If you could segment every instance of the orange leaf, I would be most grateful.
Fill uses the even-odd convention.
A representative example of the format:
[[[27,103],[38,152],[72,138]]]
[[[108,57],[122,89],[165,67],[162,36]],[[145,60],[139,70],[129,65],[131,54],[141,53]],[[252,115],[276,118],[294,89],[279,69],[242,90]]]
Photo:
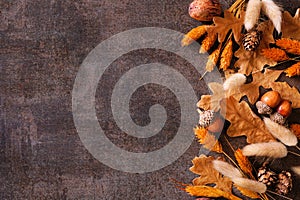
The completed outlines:
[[[210,184],[215,184],[215,188],[219,189],[225,192],[231,193],[232,187],[232,183],[230,179],[226,177],[223,177],[219,172],[214,169],[212,161],[215,159],[212,156],[208,157],[204,155],[200,155],[200,157],[196,157],[192,160],[193,164],[193,166],[189,170],[196,174],[201,176],[193,180],[193,185],[198,186],[204,186]]]
[[[214,197],[212,198],[223,197],[232,200],[243,200],[239,198],[230,193],[226,192],[223,191],[216,188],[205,186],[187,186],[184,190],[192,196],[196,196],[197,197],[201,196],[208,197]]]
[[[206,149],[219,153],[221,153],[223,152],[221,144],[216,140],[215,136],[209,133],[207,129],[199,127],[198,127],[194,129],[194,132],[196,136],[199,140],[199,143],[203,145]]]
[[[292,123],[291,128],[293,132],[297,137],[299,140],[300,138],[300,124],[293,124]]]
[[[237,149],[239,150],[236,150],[234,154],[239,166],[243,172],[251,177],[251,178],[254,177],[252,173],[252,166],[250,162],[246,156],[244,156],[241,150],[242,149]]]
[[[222,110],[226,110],[226,116],[224,116],[231,124],[226,133],[231,137],[246,136],[248,143],[260,143],[265,142],[276,141],[274,137],[270,134],[265,126],[264,122],[258,117],[254,114],[246,102],[242,102],[240,103],[232,97],[228,97],[227,101],[222,101],[222,106],[221,104]],[[224,114],[224,112],[221,113]]]

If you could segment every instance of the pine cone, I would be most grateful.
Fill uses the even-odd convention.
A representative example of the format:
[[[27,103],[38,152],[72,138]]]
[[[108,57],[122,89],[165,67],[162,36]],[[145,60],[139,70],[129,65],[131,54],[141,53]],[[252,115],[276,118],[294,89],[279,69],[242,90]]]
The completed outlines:
[[[199,125],[202,127],[207,127],[213,122],[214,118],[214,111],[211,110],[203,111],[198,110],[199,114]]]
[[[279,180],[277,185],[276,186],[275,191],[279,194],[286,195],[290,190],[291,192],[292,186],[292,180],[291,176],[292,177],[290,172],[282,171],[278,176]]]
[[[245,49],[245,50],[250,51],[254,51],[259,46],[261,38],[262,33],[261,32],[256,30],[251,30],[253,31],[250,31],[246,34],[245,35],[243,38],[242,43]]]
[[[259,167],[258,174],[258,181],[263,183],[268,186],[273,186],[277,183],[278,179],[276,173],[272,171],[265,166],[264,166],[260,168]]]

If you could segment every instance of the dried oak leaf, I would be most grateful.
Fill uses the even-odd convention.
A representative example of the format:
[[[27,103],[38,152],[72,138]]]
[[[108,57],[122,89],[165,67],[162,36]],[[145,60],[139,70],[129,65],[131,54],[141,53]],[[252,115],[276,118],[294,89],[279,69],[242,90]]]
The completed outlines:
[[[292,124],[291,127],[291,129],[295,135],[296,135],[299,140],[300,138],[300,124]]]
[[[198,197],[201,196],[214,198],[223,197],[227,199],[234,200],[243,200],[239,198],[228,192],[223,191],[219,189],[207,186],[187,186],[184,190],[192,196]]]
[[[237,18],[230,12],[226,10],[224,12],[224,18],[220,17],[214,17],[213,20],[215,26],[211,26],[207,28],[207,31],[209,35],[214,34],[218,34],[218,40],[220,43],[224,41],[229,31],[232,30],[233,35],[236,42],[239,42],[241,38],[242,27],[244,23],[244,14],[241,15],[241,18]]]
[[[235,63],[235,67],[239,68],[239,72],[244,74],[249,75],[255,70],[260,71],[262,71],[265,65],[274,66],[276,65],[276,62],[269,59],[268,59],[263,55],[262,50],[268,48],[270,43],[274,43],[275,41],[273,37],[273,33],[274,27],[271,21],[266,21],[262,23],[256,29],[262,32],[263,32],[259,47],[254,51],[248,51],[244,49],[243,45],[240,44],[240,48],[236,51],[235,55],[238,59]]]
[[[254,114],[246,102],[242,101],[240,104],[234,97],[230,97],[225,100],[221,102],[222,110],[226,110],[225,118],[231,123],[226,133],[231,137],[247,136],[247,143],[261,143],[265,142],[276,141],[274,137],[270,134],[265,126],[264,122],[258,117]],[[221,113],[224,115],[224,112]]]
[[[286,11],[283,14],[282,31],[282,37],[285,38],[290,38],[298,40],[300,40],[300,8],[298,8],[294,17],[292,17],[290,13]]]
[[[222,153],[223,152],[221,143],[217,140],[213,134],[209,133],[207,129],[206,128],[196,127],[195,129],[194,127],[194,132],[197,138],[199,139],[198,142],[203,145],[203,147],[207,149],[218,153]]]
[[[238,164],[242,171],[249,176],[249,177],[254,178],[253,174],[252,173],[252,166],[250,162],[246,156],[244,156],[241,149],[237,149],[239,150],[236,150],[234,154],[237,162],[238,162]]]
[[[253,199],[259,199],[260,197],[257,193],[241,187],[235,184],[234,183],[234,187],[238,189],[242,195],[247,196],[245,197],[249,197]]]
[[[210,95],[202,95],[200,100],[197,104],[197,107],[201,108],[205,110],[212,110],[216,112],[218,112],[220,109],[220,102],[224,97],[225,99],[225,93],[222,85],[218,83],[212,82],[213,83],[209,83],[208,86],[212,92],[214,94]]]
[[[243,96],[247,96],[249,101],[251,104],[255,104],[260,94],[259,93],[259,87],[261,86],[265,88],[270,88],[270,83],[275,82],[278,78],[282,72],[282,70],[272,70],[266,69],[264,73],[260,72],[256,73],[252,75],[253,79],[252,83],[245,84],[238,88],[231,90],[230,89],[227,93],[227,97],[232,96],[238,101],[240,101]]]
[[[193,185],[196,186],[204,186],[210,184],[215,184],[214,188],[220,189],[221,190],[225,192],[231,193],[232,191],[232,181],[228,178],[227,177],[223,177],[218,171],[214,169],[213,164],[213,162],[214,158],[210,156],[208,157],[204,155],[200,155],[200,157],[196,157],[192,160],[193,164],[193,165],[190,169],[190,171],[198,175],[200,175],[200,177],[194,179],[193,181]]]
[[[287,99],[292,102],[292,107],[295,108],[300,108],[300,94],[297,88],[296,87],[292,87],[285,82],[274,82],[270,84],[270,87],[274,90],[280,93],[280,94],[283,99]]]

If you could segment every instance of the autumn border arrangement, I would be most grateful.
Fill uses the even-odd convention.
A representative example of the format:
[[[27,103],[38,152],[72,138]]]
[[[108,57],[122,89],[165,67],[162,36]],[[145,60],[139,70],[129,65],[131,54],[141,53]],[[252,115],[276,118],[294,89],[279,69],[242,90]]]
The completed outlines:
[[[277,174],[270,169],[266,161],[260,169],[255,169],[248,157],[261,157],[267,161],[284,158],[290,153],[299,158],[300,150],[297,144],[300,137],[300,124],[291,124],[288,120],[294,109],[300,108],[300,94],[297,88],[291,86],[286,82],[278,81],[279,77],[284,74],[288,77],[298,77],[300,73],[300,8],[293,16],[271,0],[236,0],[231,7],[222,12],[221,4],[216,0],[195,0],[189,6],[189,15],[199,21],[205,21],[206,23],[190,30],[181,41],[182,46],[187,46],[197,41],[202,45],[198,53],[209,53],[206,69],[207,73],[218,70],[224,74],[225,83],[221,84],[212,82],[208,85],[213,94],[209,95],[202,95],[200,100],[197,104],[199,115],[199,122],[194,129],[195,135],[203,147],[213,152],[215,156],[200,155],[192,160],[193,165],[189,170],[200,176],[193,180],[191,184],[182,184],[184,191],[195,197],[224,198],[235,200],[242,199],[276,199],[274,195],[289,199],[286,195],[292,190],[292,173],[288,169]],[[241,149],[235,149],[225,137],[234,137],[246,136],[248,144]],[[234,159],[223,151],[222,145],[216,135],[222,131],[227,142],[234,154]],[[223,123],[225,119],[230,125],[223,131]],[[295,166],[292,170],[299,175],[300,168]],[[289,151],[287,147],[292,147],[299,152]]]

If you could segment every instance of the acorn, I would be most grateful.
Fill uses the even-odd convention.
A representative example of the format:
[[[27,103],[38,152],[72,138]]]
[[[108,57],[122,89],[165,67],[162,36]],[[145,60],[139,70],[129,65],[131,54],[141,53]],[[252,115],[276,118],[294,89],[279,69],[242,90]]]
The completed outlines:
[[[212,21],[213,17],[222,15],[221,14],[222,12],[221,4],[220,6],[219,0],[194,0],[189,6],[189,15],[194,19],[195,19],[199,21]]]
[[[224,119],[223,121],[220,117],[216,117],[212,123],[207,127],[208,131],[212,132],[213,133],[218,133],[222,131],[224,124]]]
[[[271,114],[273,112],[273,108],[275,108],[279,105],[281,101],[281,97],[279,93],[276,91],[270,91],[266,92],[256,104],[257,109],[259,114]]]
[[[292,111],[292,106],[290,101],[286,100],[282,100],[278,107],[277,106],[277,111],[273,114],[270,117],[271,120],[281,125],[284,125],[286,121],[286,120],[291,113]]]

